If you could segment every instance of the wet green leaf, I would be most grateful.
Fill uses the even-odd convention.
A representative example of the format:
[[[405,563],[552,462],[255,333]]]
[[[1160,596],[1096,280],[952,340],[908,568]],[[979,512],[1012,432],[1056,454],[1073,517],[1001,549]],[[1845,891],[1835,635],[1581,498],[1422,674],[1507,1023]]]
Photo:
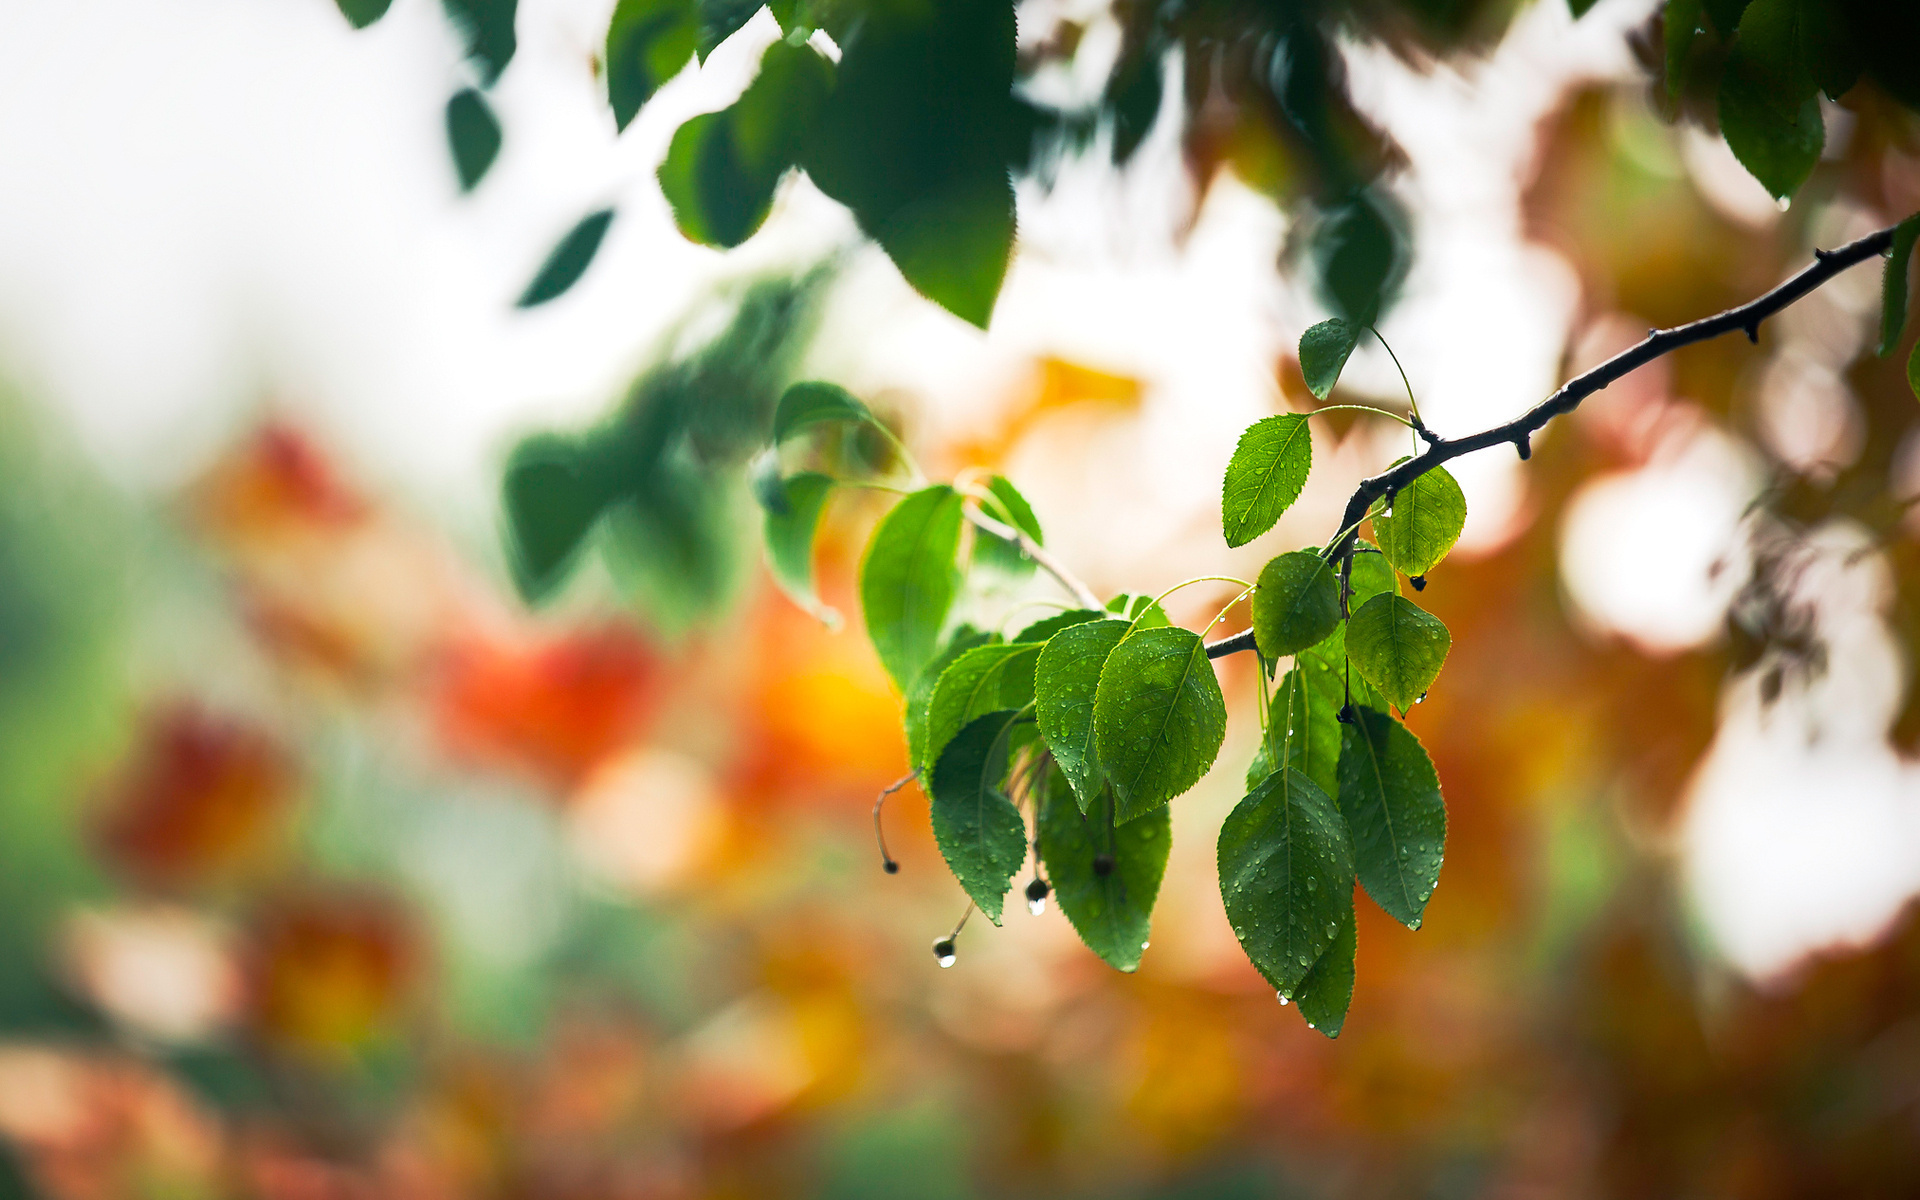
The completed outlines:
[[[562,295],[579,280],[593,260],[615,215],[614,209],[604,209],[587,215],[557,244],[518,301],[517,306],[524,309],[544,304]]]
[[[1291,768],[1270,775],[1236,806],[1222,826],[1218,844],[1219,881],[1226,911],[1238,940],[1254,965],[1281,994],[1293,999],[1312,968],[1339,936],[1342,924],[1350,918],[1353,863],[1346,825],[1333,801],[1303,773]]]
[[[1351,836],[1357,877],[1381,909],[1411,929],[1417,929],[1437,881],[1444,854],[1446,812],[1433,766],[1417,738],[1389,715],[1369,708],[1355,708],[1354,723],[1343,726],[1339,776],[1339,804]]]
[[[1060,612],[1032,623],[1021,630],[1012,640],[1018,642],[1046,642],[1055,634],[1069,627],[1104,618],[1105,614],[1099,610],[1083,609],[1073,609]]]
[[[1350,886],[1347,893],[1346,914],[1334,941],[1315,963],[1296,989],[1295,1000],[1301,1014],[1309,1026],[1329,1038],[1336,1038],[1343,1027],[1354,989],[1355,976],[1354,963],[1357,946],[1357,927]]]
[[[1883,274],[1881,335],[1878,353],[1883,357],[1891,355],[1901,339],[1906,321],[1909,295],[1909,269],[1916,241],[1920,236],[1920,212],[1898,223]]]
[[[1325,400],[1337,382],[1344,366],[1365,330],[1365,326],[1334,318],[1310,327],[1300,338],[1298,349],[1300,365],[1307,385],[1316,398]]]
[[[1443,560],[1461,534],[1466,516],[1466,502],[1458,484],[1444,466],[1435,466],[1405,486],[1393,498],[1385,510],[1375,513],[1371,519],[1381,552],[1398,572],[1410,576],[1424,576]]]
[[[1039,849],[1056,902],[1085,944],[1103,960],[1125,973],[1136,970],[1149,938],[1150,917],[1165,871],[1171,844],[1170,808],[1163,807],[1117,830],[1110,825],[1104,803],[1093,817],[1083,815],[1063,777],[1057,771],[1050,776],[1038,829]],[[1107,854],[1112,866],[1104,873],[1095,869],[1095,858]]]
[[[950,869],[977,906],[996,925],[1001,923],[1004,899],[1012,877],[1026,861],[1028,845],[1025,821],[1004,790],[1009,763],[1010,736],[1016,720],[1013,712],[998,712],[975,719],[950,741],[932,771],[931,818],[936,841]]]
[[[932,694],[947,667],[968,651],[982,645],[997,644],[1002,640],[998,635],[963,625],[954,630],[937,656],[924,668],[906,693],[904,722],[910,762],[916,764],[927,762],[930,757],[925,752]]]
[[[1305,414],[1282,414],[1257,421],[1242,433],[1224,477],[1222,499],[1222,527],[1229,546],[1241,546],[1269,530],[1302,492],[1312,464],[1312,443]]]
[[[1368,601],[1352,615],[1345,634],[1347,653],[1353,667],[1397,709],[1405,711],[1427,691],[1441,669],[1452,642],[1444,624],[1405,598],[1382,594]]]
[[[1340,623],[1338,582],[1330,566],[1313,550],[1297,550],[1275,557],[1263,567],[1253,599],[1252,623],[1260,653],[1271,659],[1295,654],[1324,640]]]
[[[929,700],[927,730],[923,751],[924,757],[913,764],[917,769],[937,760],[948,742],[971,721],[996,710],[1019,710],[1034,700],[1035,664],[1041,648],[1039,643],[1004,643],[981,646],[963,653],[940,675]]]
[[[1170,619],[1153,597],[1142,593],[1122,593],[1111,598],[1105,606],[1106,610],[1130,622],[1138,629],[1162,627],[1172,624]]]
[[[1741,16],[1738,33],[1723,70],[1719,94],[1719,114],[1723,136],[1739,161],[1778,199],[1789,198],[1810,175],[1824,146],[1824,128],[1817,95],[1818,88],[1807,59],[1808,42],[1798,0],[1754,0]]]
[[[1102,790],[1103,777],[1094,740],[1094,707],[1097,688],[1108,657],[1130,629],[1127,621],[1102,619],[1072,625],[1053,634],[1043,648],[1036,664],[1035,693],[1037,719],[1040,731],[1085,813]]]
[[[878,525],[862,562],[860,584],[863,612],[870,637],[883,665],[903,691],[932,657],[960,579],[956,561],[962,521],[961,496],[949,486],[937,484],[904,498]]]
[[[1398,577],[1381,551],[1363,539],[1358,539],[1349,571],[1349,585],[1351,589],[1348,612],[1355,612],[1376,594],[1400,594]]]
[[[1098,760],[1115,790],[1117,820],[1123,824],[1151,811],[1192,787],[1213,764],[1224,738],[1226,711],[1219,685],[1201,638],[1187,629],[1171,626],[1130,632],[1108,655],[1096,689],[1093,710],[1094,737]]]

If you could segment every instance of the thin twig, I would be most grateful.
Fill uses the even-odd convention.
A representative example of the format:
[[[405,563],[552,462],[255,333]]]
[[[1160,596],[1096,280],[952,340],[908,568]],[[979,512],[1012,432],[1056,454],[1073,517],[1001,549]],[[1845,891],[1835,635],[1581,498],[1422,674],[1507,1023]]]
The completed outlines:
[[[1003,523],[980,511],[976,502],[962,508],[966,518],[978,528],[1001,539],[1016,543],[1025,554],[1062,584],[1082,607],[1097,610],[1102,606],[1096,595],[1061,563],[1023,531]]]
[[[1650,332],[1647,338],[1570,381],[1523,415],[1502,425],[1460,438],[1430,437],[1428,450],[1360,483],[1348,501],[1341,524],[1345,532],[1336,540],[1329,560],[1349,552],[1359,526],[1376,500],[1388,499],[1427,471],[1469,453],[1511,442],[1523,460],[1531,456],[1531,436],[1555,417],[1572,411],[1581,401],[1632,371],[1682,347],[1740,330],[1757,343],[1761,323],[1844,271],[1885,252],[1893,244],[1893,226],[1868,235],[1835,250],[1816,250],[1814,263],[1754,301],[1688,324]],[[1251,629],[1208,644],[1206,653],[1213,658],[1256,648]]]
[[[873,808],[872,815],[876,839],[882,858],[883,868],[887,874],[896,874],[899,870],[899,863],[890,856],[885,840],[882,823],[882,809],[887,799],[916,778],[915,772],[910,771],[880,791]]]

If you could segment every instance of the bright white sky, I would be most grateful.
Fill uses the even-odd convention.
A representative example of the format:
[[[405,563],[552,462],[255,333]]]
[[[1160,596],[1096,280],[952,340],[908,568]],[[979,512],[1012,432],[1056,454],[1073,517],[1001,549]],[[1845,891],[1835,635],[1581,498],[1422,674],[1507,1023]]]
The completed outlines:
[[[618,138],[591,67],[613,0],[522,0],[518,54],[492,95],[506,128],[503,154],[474,196],[459,196],[445,153],[442,107],[469,76],[436,0],[402,0],[371,30],[352,32],[328,0],[0,0],[0,163],[0,362],[49,407],[109,476],[137,494],[163,491],[192,474],[267,404],[312,426],[364,476],[466,531],[489,528],[498,461],[518,431],[600,413],[655,340],[711,282],[775,264],[802,264],[853,236],[850,220],[803,181],[789,186],[766,230],[732,256],[692,246],[675,233],[651,175],[679,121],[731,99],[774,31],[765,13],[697,71],[682,75]],[[863,256],[838,291],[815,367],[863,392],[894,389],[923,398],[923,435],[940,440],[986,421],[1040,354],[1141,376],[1150,385],[1143,421],[1103,450],[1097,475],[1063,446],[1024,479],[1052,533],[1096,586],[1144,586],[1223,569],[1251,575],[1271,545],[1225,555],[1215,539],[1218,477],[1241,427],[1274,409],[1273,358],[1323,313],[1271,270],[1284,227],[1271,207],[1230,182],[1216,188],[1189,242],[1176,251],[1168,236],[1187,201],[1164,127],[1126,177],[1071,167],[1052,195],[1022,194],[1022,245],[991,331],[983,336],[915,297],[876,253]],[[1558,0],[1530,6],[1495,59],[1471,72],[1416,75],[1377,51],[1352,51],[1355,95],[1405,146],[1421,256],[1387,327],[1436,428],[1464,431],[1509,417],[1550,390],[1579,297],[1573,275],[1553,254],[1520,239],[1517,203],[1537,122],[1575,80],[1632,73],[1624,36],[1652,0],[1609,0],[1576,25]],[[1669,504],[1738,511],[1739,471],[1689,471],[1681,461],[1646,479],[1601,481],[1570,525],[1569,588],[1595,623],[1659,647],[1696,644],[1717,626],[1716,598],[1677,588],[1645,596],[1610,581],[1685,577],[1709,551],[1661,539]],[[1755,972],[1884,919],[1920,878],[1909,786],[1884,749],[1871,769],[1884,802],[1847,837],[1885,842],[1889,819],[1903,830],[1886,868],[1829,905],[1800,906],[1790,929],[1747,902],[1781,877],[1755,878],[1719,850],[1753,838],[1798,839],[1791,822],[1712,824],[1735,792],[1703,774],[1691,855],[1699,907],[1724,948]],[[528,314],[510,304],[557,237],[586,211],[610,202],[620,213],[592,271],[569,296]],[[1524,506],[1524,476],[1509,452],[1456,463],[1472,512],[1463,551],[1497,547]],[[1316,466],[1316,484],[1272,538],[1320,541],[1352,482],[1400,450],[1350,442]],[[1694,146],[1688,164],[1729,205],[1755,208],[1738,172]],[[1621,541],[1581,532],[1610,527],[1614,517],[1645,516],[1637,571],[1606,570]],[[1371,348],[1356,355],[1348,380],[1385,397],[1399,388],[1387,357]],[[1787,869],[1844,878],[1846,854],[1824,864],[1786,855]]]

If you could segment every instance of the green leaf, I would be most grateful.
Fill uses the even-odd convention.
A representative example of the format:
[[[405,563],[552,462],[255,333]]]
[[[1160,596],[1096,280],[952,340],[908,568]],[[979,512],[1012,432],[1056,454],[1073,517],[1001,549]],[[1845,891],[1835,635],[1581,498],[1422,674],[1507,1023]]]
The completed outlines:
[[[1011,258],[1016,226],[1015,203],[1011,180],[1004,172],[983,179],[959,181],[898,208],[869,230],[913,289],[971,325],[986,330]]]
[[[1293,998],[1312,968],[1336,941],[1343,922],[1350,917],[1353,862],[1347,829],[1338,809],[1320,788],[1298,770],[1289,768],[1269,776],[1237,805],[1223,824],[1218,843],[1219,878],[1225,909],[1237,937],[1252,963],[1282,996]]]
[[[515,20],[517,0],[443,0],[444,9],[453,25],[462,33],[467,57],[475,64],[483,86],[491,87],[512,58],[516,49]]]
[[[1020,631],[1012,640],[1016,642],[1046,642],[1055,634],[1069,627],[1104,618],[1105,614],[1101,611],[1088,609],[1074,609],[1061,612],[1032,623]]]
[[[1350,700],[1354,705],[1367,705],[1384,709],[1386,702],[1364,676],[1349,666],[1346,647],[1347,626],[1343,624],[1321,643],[1297,656],[1298,667],[1309,669],[1309,678],[1330,697],[1335,712]],[[1325,789],[1333,793],[1334,787],[1330,782]]]
[[[1807,64],[1815,83],[1830,99],[1838,101],[1857,81],[1862,69],[1861,56],[1847,17],[1841,5],[1825,0],[1799,0]]]
[[[698,0],[697,6],[699,27],[698,56],[703,63],[710,53],[754,16],[764,5],[763,0]]]
[[[1171,844],[1170,809],[1163,807],[1117,831],[1110,826],[1104,805],[1096,817],[1084,817],[1061,773],[1050,774],[1038,830],[1039,850],[1054,896],[1062,911],[1089,949],[1123,973],[1136,970],[1148,940],[1151,913],[1164,875]],[[1102,853],[1111,857],[1111,868],[1103,873],[1095,869],[1094,859]]]
[[[1391,197],[1374,188],[1363,188],[1330,205],[1313,233],[1310,248],[1325,300],[1336,315],[1356,324],[1371,324],[1383,312],[1397,290],[1406,269],[1405,241],[1396,226],[1401,219]]]
[[[1298,550],[1275,557],[1262,569],[1253,599],[1252,621],[1257,645],[1264,656],[1273,659],[1295,654],[1324,640],[1338,626],[1340,618],[1338,581],[1329,565],[1313,550]]]
[[[614,490],[594,469],[586,447],[574,439],[539,434],[516,446],[503,477],[503,497],[513,574],[522,596],[532,602],[546,598],[561,583],[591,530],[615,495]]]
[[[1294,999],[1308,1026],[1329,1038],[1336,1038],[1342,1029],[1353,993],[1355,978],[1354,963],[1357,946],[1357,928],[1350,886],[1347,895],[1346,913],[1334,942],[1320,957],[1297,987]]]
[[[1916,240],[1920,238],[1920,212],[1901,221],[1896,227],[1889,256],[1883,274],[1881,335],[1878,353],[1882,358],[1891,355],[1901,339],[1906,321],[1909,291],[1909,268]]]
[[[1742,15],[1751,0],[1705,0],[1705,8],[1714,25],[1715,30],[1723,41],[1730,40],[1738,28]]]
[[[481,92],[470,88],[456,93],[448,102],[445,117],[448,139],[462,191],[470,191],[480,182],[495,159],[502,144],[502,129]]]
[[[1282,414],[1257,421],[1242,433],[1222,482],[1222,528],[1229,546],[1242,546],[1273,527],[1285,510],[1300,496],[1312,464],[1312,444],[1305,414]]]
[[[1399,594],[1398,577],[1381,551],[1363,539],[1357,539],[1349,573],[1349,585],[1351,589],[1349,612],[1356,611],[1374,596],[1381,594]]]
[[[1688,53],[1700,28],[1703,13],[1702,0],[1667,0],[1663,16],[1665,77],[1667,94],[1670,100],[1677,100],[1683,90]]]
[[[1034,699],[1035,664],[1041,648],[1037,643],[1003,643],[981,646],[963,653],[940,675],[929,700],[927,728],[922,757],[912,764],[917,770],[937,761],[947,743],[968,723],[993,711],[1022,709]]]
[[[1824,129],[1817,95],[1818,89],[1806,57],[1806,37],[1799,11],[1800,0],[1754,0],[1740,19],[1739,32],[1724,67],[1719,92],[1719,113],[1723,136],[1741,163],[1778,199],[1789,198],[1810,175],[1824,146]]]
[[[1273,697],[1270,717],[1275,727],[1273,740],[1280,750],[1279,761],[1304,773],[1329,795],[1337,793],[1341,730],[1337,715],[1345,702],[1345,680],[1324,659],[1305,656],[1283,677]]]
[[[1920,343],[1916,343],[1914,350],[1910,355],[1907,366],[1907,377],[1910,387],[1917,399],[1920,399]]]
[[[608,94],[618,129],[623,131],[657,89],[680,71],[694,55],[700,26],[694,0],[619,0],[610,22],[605,47]]]
[[[1103,779],[1094,739],[1094,711],[1096,692],[1107,659],[1131,627],[1126,621],[1103,619],[1074,624],[1053,634],[1044,646],[1036,663],[1035,692],[1037,721],[1041,733],[1085,813],[1102,790]]]
[[[1401,573],[1411,576],[1424,576],[1445,557],[1461,534],[1466,516],[1465,498],[1453,476],[1442,466],[1435,466],[1402,488],[1383,511],[1374,513],[1371,522],[1381,550],[1389,563]]]
[[[838,385],[820,381],[806,381],[791,385],[781,396],[773,418],[772,439],[775,445],[814,425],[822,423],[869,424],[878,426],[878,421],[864,403]]]
[[[1433,766],[1417,738],[1389,715],[1363,706],[1354,710],[1354,722],[1343,727],[1339,775],[1339,803],[1352,839],[1355,869],[1362,886],[1382,909],[1411,929],[1418,929],[1441,870],[1446,832],[1446,812]]]
[[[1192,787],[1213,764],[1224,738],[1226,714],[1221,690],[1201,638],[1185,628],[1165,627],[1132,631],[1108,655],[1095,692],[1093,711],[1096,757],[1112,784],[1117,802],[1116,819],[1123,824],[1154,810]]]
[[[615,214],[613,209],[604,209],[587,215],[557,244],[518,301],[517,306],[524,309],[547,303],[569,290],[585,272],[598,250]]]
[[[1154,597],[1143,593],[1122,593],[1110,599],[1105,606],[1107,611],[1116,614],[1133,624],[1135,628],[1144,629],[1168,626],[1171,622],[1164,609],[1159,606]]]
[[[934,654],[940,632],[961,580],[956,561],[962,521],[962,497],[947,485],[935,485],[904,498],[879,524],[863,559],[860,582],[863,612],[870,636],[883,665],[904,691]]]
[[[833,486],[833,479],[823,474],[803,471],[780,482],[785,512],[767,511],[764,524],[765,542],[770,566],[776,582],[799,606],[817,614],[824,614],[815,592],[812,563],[814,541],[820,517]]]
[[[968,651],[982,645],[997,644],[1001,641],[998,635],[963,624],[954,631],[938,655],[924,668],[906,693],[904,722],[910,763],[922,764],[930,758],[925,752],[932,694],[940,678],[951,664]]]
[[[1569,8],[1574,18],[1578,19],[1593,7],[1597,0],[1568,0]]]
[[[832,64],[815,48],[776,42],[765,50],[758,75],[735,103],[726,109],[693,117],[678,128],[656,176],[683,235],[696,242],[718,248],[734,248],[751,236],[765,221],[781,178],[795,165],[800,149],[833,85]]]
[[[1347,654],[1354,668],[1394,706],[1404,712],[1426,692],[1438,674],[1450,648],[1451,637],[1443,623],[1405,598],[1383,594],[1370,600],[1352,615],[1346,634]]]
[[[1043,533],[1031,506],[1011,482],[1002,476],[996,475],[989,480],[987,487],[993,502],[984,506],[987,515],[1024,533],[1036,544],[1044,545]],[[1010,574],[1022,576],[1032,573],[1034,561],[1024,553],[1017,544],[984,531],[977,531],[973,554],[975,563],[993,567]]]
[[[1017,717],[1013,712],[998,712],[975,719],[950,741],[932,771],[931,818],[936,841],[950,869],[980,910],[997,926],[1001,921],[1004,899],[1011,880],[1027,857],[1027,830],[1020,813],[1002,788],[1008,771],[1010,736]]]
[[[1326,400],[1337,381],[1344,367],[1366,327],[1334,317],[1311,327],[1300,337],[1298,350],[1300,363],[1307,386],[1317,399]]]
[[[363,29],[380,19],[390,7],[392,0],[337,0],[338,7],[354,29]]]

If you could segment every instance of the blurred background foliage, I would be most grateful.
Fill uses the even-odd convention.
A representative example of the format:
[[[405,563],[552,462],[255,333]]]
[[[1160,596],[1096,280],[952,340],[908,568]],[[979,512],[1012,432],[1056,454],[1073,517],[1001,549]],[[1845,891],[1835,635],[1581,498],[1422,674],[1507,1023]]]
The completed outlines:
[[[775,396],[802,371],[845,262],[735,278],[664,335],[601,420],[532,434],[503,454],[506,555],[420,513],[295,419],[269,414],[157,501],[116,485],[22,386],[0,400],[0,1194],[57,1197],[896,1197],[1899,1196],[1920,1180],[1920,920],[1904,900],[1863,934],[1829,933],[1769,970],[1738,970],[1683,891],[1683,833],[1718,736],[1750,708],[1777,716],[1772,739],[1819,741],[1822,720],[1912,756],[1920,742],[1920,554],[1904,499],[1920,484],[1905,355],[1874,355],[1875,281],[1820,294],[1760,336],[1693,346],[1611,389],[1539,443],[1505,534],[1448,560],[1421,598],[1455,631],[1448,685],[1410,715],[1450,797],[1450,861],[1419,936],[1363,906],[1355,1005],[1337,1042],[1307,1031],[1239,955],[1212,884],[1212,838],[1253,748],[1254,664],[1220,663],[1236,733],[1214,778],[1175,807],[1175,854],[1141,971],[1121,976],[1083,951],[1057,911],[966,931],[951,972],[925,952],[960,912],[912,788],[889,811],[898,877],[880,873],[868,808],[905,765],[896,698],[865,640],[793,604],[760,568],[750,476]],[[1198,192],[1240,185],[1293,211],[1280,272],[1314,277],[1329,312],[1378,306],[1403,277],[1418,198],[1394,190],[1399,151],[1351,102],[1344,65],[1367,42],[1420,67],[1492,50],[1514,4],[1121,5],[1122,44],[1091,111],[1016,115],[1063,148],[1126,160],[1162,110],[1160,64],[1181,59],[1180,160]],[[1526,237],[1563,257],[1579,286],[1563,376],[1641,335],[1751,298],[1824,245],[1920,209],[1920,125],[1871,73],[1822,111],[1839,128],[1790,212],[1739,207],[1692,142],[1698,108],[1668,89],[1657,13],[1635,29],[1642,78],[1572,87],[1536,130],[1520,212]],[[1566,565],[1593,483],[1655,477],[1687,445],[1734,445],[1759,480],[1729,526],[1709,633],[1670,645],[1583,610]],[[908,392],[867,397],[931,470],[1002,469],[1075,483],[1060,448],[1147,426],[1149,382],[1040,347],[967,426],[939,425]],[[1865,606],[1895,675],[1888,712],[1822,689],[1851,669],[1845,622],[1821,614],[1863,561],[1882,583]],[[851,615],[853,565],[884,498],[836,497],[816,547],[820,603]],[[485,86],[504,71],[516,43],[487,0],[450,1]],[[806,167],[899,262],[879,197]],[[1156,578],[1136,530],[1110,528],[1111,590]],[[1320,451],[1380,457],[1367,426],[1328,418]],[[1313,408],[1296,361],[1275,355],[1271,405]],[[892,462],[885,439],[849,435],[814,464]],[[1046,582],[1014,575],[979,617],[1009,621]],[[1039,504],[1056,529],[1110,521]],[[356,25],[383,19],[384,3],[341,4]],[[1076,31],[1064,22],[1045,53],[1071,57]],[[1174,614],[1203,621],[1231,591]],[[1208,540],[1194,563],[1239,563]],[[1687,522],[1686,492],[1653,519]]]

